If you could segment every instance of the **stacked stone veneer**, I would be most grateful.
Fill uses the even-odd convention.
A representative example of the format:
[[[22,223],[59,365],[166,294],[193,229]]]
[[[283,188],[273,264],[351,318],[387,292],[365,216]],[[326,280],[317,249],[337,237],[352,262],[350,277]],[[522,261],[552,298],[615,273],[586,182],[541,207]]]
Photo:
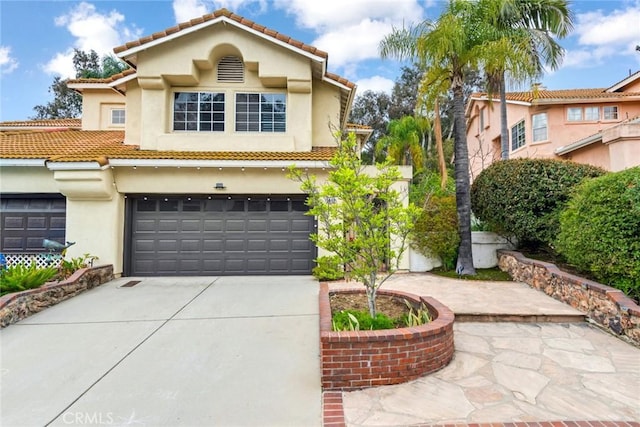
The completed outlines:
[[[454,350],[453,324],[455,315],[449,309],[431,297],[421,297],[397,291],[379,291],[377,295],[388,295],[403,298],[416,303],[425,302],[432,316],[432,322],[417,327],[370,331],[353,331],[333,332],[332,327],[330,301],[327,283],[322,283],[320,291],[320,325],[322,384],[324,390],[352,390],[375,386],[403,383],[443,368],[452,360]],[[362,293],[363,291],[352,289],[335,289],[330,293]]]
[[[499,253],[499,267],[510,274],[513,280],[526,283],[532,287],[585,313],[592,320],[617,335],[624,337],[636,345],[640,346],[640,307],[636,304],[621,291],[611,287],[562,271],[553,264],[530,259],[518,252],[502,250]]]
[[[49,282],[38,288],[16,293],[8,294],[0,297],[0,327],[4,328],[9,325],[76,295],[86,290],[93,288],[113,279],[113,265],[107,265],[81,269],[77,271],[67,279],[59,282]]]

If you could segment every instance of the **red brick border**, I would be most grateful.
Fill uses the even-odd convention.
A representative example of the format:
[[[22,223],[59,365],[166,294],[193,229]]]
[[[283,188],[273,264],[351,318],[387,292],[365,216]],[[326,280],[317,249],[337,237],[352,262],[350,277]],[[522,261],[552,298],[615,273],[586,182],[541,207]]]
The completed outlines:
[[[454,315],[452,311],[431,297],[422,297],[399,291],[379,291],[379,295],[397,296],[417,303],[423,302],[428,306],[433,318],[432,322],[417,327],[370,331],[355,331],[335,332],[331,331],[331,312],[328,287],[327,283],[321,283],[319,299],[320,309],[321,378],[323,390],[352,390],[375,386],[403,383],[440,369],[451,361],[454,351],[453,327]],[[330,293],[363,293],[360,289],[335,289]]]
[[[640,422],[630,421],[541,421],[537,422],[497,422],[475,423],[466,423],[444,424],[440,423],[424,424],[412,424],[411,427],[640,427]],[[344,417],[342,392],[336,391],[328,391],[323,393],[323,427],[345,427],[346,423]]]

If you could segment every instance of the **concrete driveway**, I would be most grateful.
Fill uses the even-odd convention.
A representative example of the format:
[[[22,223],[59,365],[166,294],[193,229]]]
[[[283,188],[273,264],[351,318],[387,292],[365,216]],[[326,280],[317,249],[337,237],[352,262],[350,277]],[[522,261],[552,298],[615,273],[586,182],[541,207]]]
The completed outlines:
[[[318,285],[314,278],[299,276],[270,277],[122,278],[103,285],[4,329],[0,332],[1,358],[0,424],[4,426],[84,425],[179,426],[319,426],[321,422],[321,395],[319,362]],[[130,280],[141,280],[134,287],[121,287]]]

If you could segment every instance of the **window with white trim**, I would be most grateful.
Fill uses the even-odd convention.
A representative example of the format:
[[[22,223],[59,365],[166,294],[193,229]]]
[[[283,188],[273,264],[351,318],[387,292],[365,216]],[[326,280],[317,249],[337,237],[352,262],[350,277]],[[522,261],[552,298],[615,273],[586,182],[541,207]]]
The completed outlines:
[[[599,120],[600,116],[599,115],[599,107],[585,107],[584,112],[584,116],[586,121],[595,121]]]
[[[547,141],[548,137],[548,130],[547,113],[540,113],[532,116],[532,122],[533,142]]]
[[[125,109],[111,109],[111,124],[114,125],[121,125],[125,124]]]
[[[225,94],[212,92],[175,92],[174,99],[173,131],[224,132],[224,120]]]
[[[511,143],[512,151],[517,149],[525,145],[525,124],[524,120],[522,120],[511,128]]]
[[[618,118],[618,107],[616,106],[604,106],[603,109],[603,119],[606,120],[617,120]]]
[[[236,93],[236,113],[235,130],[238,132],[286,132],[286,96],[282,93]]]
[[[567,109],[567,121],[581,121],[583,120],[582,109],[581,107],[571,107]]]

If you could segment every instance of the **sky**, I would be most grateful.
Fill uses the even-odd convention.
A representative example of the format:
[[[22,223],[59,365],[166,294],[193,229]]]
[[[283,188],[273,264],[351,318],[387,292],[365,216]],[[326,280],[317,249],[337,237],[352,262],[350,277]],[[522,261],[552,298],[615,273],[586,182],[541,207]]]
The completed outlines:
[[[379,41],[394,28],[437,18],[444,4],[444,0],[139,0],[40,1],[0,0],[0,121],[27,120],[34,115],[33,106],[49,102],[53,96],[47,91],[55,76],[73,77],[72,56],[73,48],[96,51],[101,55],[112,53],[114,47],[224,7],[237,14],[328,52],[328,70],[357,83],[359,95],[366,90],[390,92],[404,63],[391,60],[380,60],[378,50]],[[635,49],[640,43],[640,0],[573,0],[570,5],[574,15],[574,31],[560,42],[566,52],[561,68],[545,74],[542,83],[549,89],[609,87],[640,69],[640,52]]]

